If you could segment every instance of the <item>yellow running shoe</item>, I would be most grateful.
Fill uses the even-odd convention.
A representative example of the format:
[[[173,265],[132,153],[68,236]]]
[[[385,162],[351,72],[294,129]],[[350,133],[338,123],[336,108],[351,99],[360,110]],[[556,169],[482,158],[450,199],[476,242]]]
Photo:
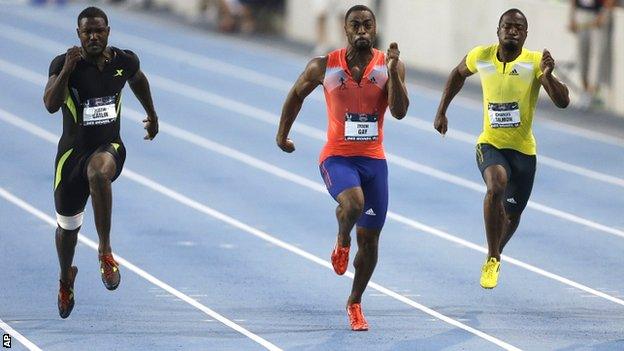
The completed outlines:
[[[497,284],[500,268],[500,263],[495,257],[490,257],[486,261],[482,267],[482,272],[480,282],[481,286],[486,289],[491,289],[497,286]]]

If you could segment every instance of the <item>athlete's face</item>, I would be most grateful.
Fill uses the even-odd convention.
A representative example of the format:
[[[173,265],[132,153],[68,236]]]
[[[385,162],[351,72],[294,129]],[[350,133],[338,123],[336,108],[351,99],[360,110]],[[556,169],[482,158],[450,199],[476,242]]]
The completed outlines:
[[[82,46],[88,55],[93,56],[99,56],[107,46],[108,36],[110,32],[110,27],[107,26],[105,20],[99,17],[95,17],[93,18],[82,18],[79,24],[77,31]]]
[[[507,14],[501,19],[497,32],[499,43],[502,46],[506,49],[511,50],[522,48],[527,37],[528,33],[526,19],[522,14],[515,12],[511,13]]]
[[[376,37],[376,24],[372,14],[368,11],[354,11],[349,14],[345,24],[345,30],[348,42],[351,46],[359,50],[363,50],[372,48]]]

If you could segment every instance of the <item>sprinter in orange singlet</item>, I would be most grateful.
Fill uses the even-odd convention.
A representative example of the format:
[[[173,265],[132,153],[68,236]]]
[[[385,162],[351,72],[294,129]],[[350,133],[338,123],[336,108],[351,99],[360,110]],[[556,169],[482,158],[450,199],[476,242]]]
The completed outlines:
[[[405,67],[399,59],[399,52],[397,43],[390,44],[387,54],[373,48],[376,35],[376,20],[373,12],[367,6],[357,5],[346,11],[344,27],[349,46],[311,60],[290,91],[283,106],[280,123],[276,138],[277,145],[288,154],[296,149],[288,134],[306,97],[319,85],[323,85],[327,106],[328,124],[327,141],[320,155],[319,166],[321,174],[330,194],[338,203],[336,214],[339,225],[336,244],[331,255],[332,266],[339,276],[346,272],[348,264],[352,229],[356,225],[358,249],[354,262],[355,274],[352,289],[346,307],[351,329],[355,331],[369,330],[361,308],[361,297],[373,273],[377,260],[379,235],[385,221],[388,204],[388,174],[382,142],[384,114],[388,106],[394,118],[401,119],[406,115],[409,103],[405,80]]]

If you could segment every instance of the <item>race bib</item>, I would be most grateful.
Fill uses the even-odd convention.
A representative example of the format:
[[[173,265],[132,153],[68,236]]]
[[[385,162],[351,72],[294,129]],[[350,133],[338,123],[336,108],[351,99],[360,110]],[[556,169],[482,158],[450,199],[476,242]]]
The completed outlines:
[[[520,115],[519,106],[517,102],[513,102],[509,103],[488,103],[488,110],[490,121],[490,126],[493,128],[515,128],[519,126],[521,122]]]
[[[374,114],[369,114],[347,113],[345,116],[345,140],[352,141],[368,141],[377,140],[378,136],[378,115]]]
[[[107,124],[114,122],[117,117],[116,104],[116,100],[115,96],[107,96],[109,97],[104,97],[88,99],[83,105],[83,125],[86,126]]]

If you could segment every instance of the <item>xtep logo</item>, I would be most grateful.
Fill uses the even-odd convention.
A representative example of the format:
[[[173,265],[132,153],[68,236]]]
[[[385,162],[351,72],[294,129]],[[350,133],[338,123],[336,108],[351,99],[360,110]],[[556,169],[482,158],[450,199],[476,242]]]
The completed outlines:
[[[123,69],[116,69],[116,75],[115,73],[114,77],[119,77],[123,75]]]
[[[517,75],[515,76],[519,75],[518,71],[514,68],[510,73],[509,75]]]

